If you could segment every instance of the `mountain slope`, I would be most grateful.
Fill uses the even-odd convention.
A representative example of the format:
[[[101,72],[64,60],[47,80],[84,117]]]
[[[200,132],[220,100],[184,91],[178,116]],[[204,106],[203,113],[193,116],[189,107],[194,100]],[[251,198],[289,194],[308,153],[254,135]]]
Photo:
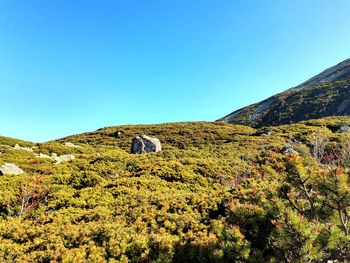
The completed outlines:
[[[328,69],[316,76],[296,87],[287,90],[279,94],[273,96],[263,101],[238,110],[224,117],[219,121],[225,121],[230,123],[241,124],[257,127],[293,123],[304,120],[313,119],[329,116],[344,115],[350,115],[350,59],[348,59]]]

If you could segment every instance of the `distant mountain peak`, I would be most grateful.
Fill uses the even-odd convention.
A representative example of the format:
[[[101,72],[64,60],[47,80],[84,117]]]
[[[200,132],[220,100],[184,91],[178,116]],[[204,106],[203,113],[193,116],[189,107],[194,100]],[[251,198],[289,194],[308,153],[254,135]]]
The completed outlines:
[[[292,123],[304,120],[336,115],[344,116],[345,115],[350,115],[350,58],[338,64],[329,68],[298,86],[275,95],[261,102],[237,110],[220,119],[219,121],[225,121],[231,123],[248,125],[253,127],[257,127]]]
[[[350,80],[350,58],[349,58],[338,64],[325,70],[319,74],[303,83],[296,87],[295,88],[297,89],[302,88],[308,86],[312,86],[321,85],[325,83],[335,81],[341,79],[343,79]]]

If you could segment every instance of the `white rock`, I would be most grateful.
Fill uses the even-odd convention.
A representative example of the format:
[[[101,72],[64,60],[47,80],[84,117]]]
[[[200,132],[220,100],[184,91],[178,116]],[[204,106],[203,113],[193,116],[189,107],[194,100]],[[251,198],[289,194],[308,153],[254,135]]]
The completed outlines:
[[[51,159],[53,158],[48,155],[41,153],[40,153],[35,156],[38,158],[44,158]]]
[[[61,155],[58,157],[62,160],[60,161],[70,161],[75,159],[75,156],[71,154],[67,154],[65,155]]]
[[[74,143],[69,142],[65,142],[64,145],[68,147],[75,148],[81,148],[81,146],[73,144]]]
[[[9,163],[5,163],[1,166],[0,167],[0,175],[15,175],[24,174],[25,172],[17,166],[15,164]]]
[[[75,156],[71,154],[62,155],[58,156],[56,153],[52,153],[51,158],[55,160],[56,162],[56,164],[58,164],[62,162],[67,162],[75,159]]]

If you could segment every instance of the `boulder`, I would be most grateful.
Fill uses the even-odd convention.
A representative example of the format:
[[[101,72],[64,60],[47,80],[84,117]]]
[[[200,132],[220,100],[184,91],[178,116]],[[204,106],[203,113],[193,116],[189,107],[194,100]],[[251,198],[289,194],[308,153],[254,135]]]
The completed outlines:
[[[281,153],[288,155],[288,154],[293,155],[299,155],[299,153],[295,150],[294,150],[292,146],[288,145],[289,146],[286,146],[281,149]]]
[[[68,154],[64,155],[60,155],[59,157],[61,161],[61,162],[65,162],[70,161],[75,159],[75,156],[71,154]]]
[[[0,166],[0,175],[18,175],[26,173],[24,171],[14,164],[10,163],[4,163],[4,164]]]
[[[342,124],[341,126],[340,124],[338,131],[342,133],[345,133],[350,132],[350,127],[348,125],[344,124]]]
[[[161,151],[161,144],[159,139],[155,138],[145,135],[140,135],[142,136],[138,136],[132,140],[131,153],[136,154],[148,153],[152,152],[156,152]]]

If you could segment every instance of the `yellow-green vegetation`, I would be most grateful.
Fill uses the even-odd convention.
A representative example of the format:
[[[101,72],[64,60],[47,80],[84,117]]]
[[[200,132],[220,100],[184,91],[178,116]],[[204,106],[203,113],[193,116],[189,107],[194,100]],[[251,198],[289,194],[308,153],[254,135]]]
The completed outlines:
[[[0,165],[6,162],[15,164],[25,171],[24,175],[0,175],[0,262],[321,262],[328,259],[349,260],[350,202],[349,168],[350,158],[350,134],[336,132],[338,125],[350,122],[347,117],[334,117],[257,130],[249,127],[222,123],[179,123],[155,125],[107,127],[94,132],[71,136],[57,141],[36,144],[0,137]],[[131,139],[141,133],[159,138],[162,143],[163,150],[157,153],[136,155],[130,154]],[[77,159],[57,164],[49,158],[37,158],[38,153],[74,154]],[[289,142],[300,155],[284,155],[279,150]],[[15,143],[33,148],[34,152],[12,149]],[[64,142],[70,142],[82,147],[76,148],[64,146]],[[120,130],[120,137],[114,134]]]

